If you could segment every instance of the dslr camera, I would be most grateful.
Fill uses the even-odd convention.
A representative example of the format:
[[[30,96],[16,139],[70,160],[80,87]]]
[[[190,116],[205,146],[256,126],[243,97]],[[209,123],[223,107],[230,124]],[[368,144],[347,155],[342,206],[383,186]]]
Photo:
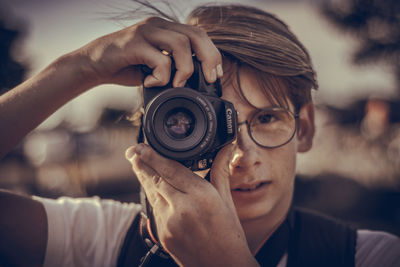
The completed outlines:
[[[144,103],[143,132],[148,144],[159,153],[165,157],[179,161],[184,165],[194,171],[210,168],[217,153],[223,146],[235,140],[237,131],[237,114],[232,103],[221,99],[222,91],[219,79],[214,83],[206,82],[199,61],[193,56],[194,66],[194,71],[192,75],[187,81],[184,87],[172,88],[172,80],[176,70],[172,63],[171,79],[166,86],[158,87],[143,88]],[[151,69],[143,68],[144,73],[151,73]]]

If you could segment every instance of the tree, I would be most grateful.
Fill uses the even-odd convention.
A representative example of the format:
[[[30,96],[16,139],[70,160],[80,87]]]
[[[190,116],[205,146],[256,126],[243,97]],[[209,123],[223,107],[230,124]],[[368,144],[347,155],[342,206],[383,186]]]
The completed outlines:
[[[22,32],[18,29],[11,29],[7,27],[5,22],[3,18],[0,18],[0,95],[11,89],[23,81],[26,73],[26,69],[24,65],[16,61],[13,57],[13,51],[14,45],[20,36]]]
[[[329,0],[324,2],[321,8],[323,14],[335,25],[344,31],[356,35],[359,40],[359,46],[353,56],[353,61],[357,64],[363,64],[374,63],[378,60],[382,60],[388,63],[392,67],[397,79],[397,86],[400,91],[400,0]]]

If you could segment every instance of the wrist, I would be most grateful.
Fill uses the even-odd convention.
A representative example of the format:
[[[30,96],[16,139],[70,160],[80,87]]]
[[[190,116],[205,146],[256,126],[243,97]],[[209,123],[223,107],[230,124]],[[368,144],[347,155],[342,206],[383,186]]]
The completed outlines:
[[[64,76],[65,80],[69,85],[70,90],[73,90],[75,95],[78,95],[92,88],[101,84],[100,80],[91,66],[89,57],[82,53],[78,50],[69,53],[64,55],[60,57],[54,62],[49,66],[57,71],[55,73],[60,73]]]

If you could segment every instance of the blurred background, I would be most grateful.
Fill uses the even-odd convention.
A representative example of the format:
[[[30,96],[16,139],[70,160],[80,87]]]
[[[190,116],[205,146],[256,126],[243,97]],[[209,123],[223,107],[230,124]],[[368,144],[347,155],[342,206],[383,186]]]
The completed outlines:
[[[277,15],[285,21],[309,50],[318,74],[320,89],[315,94],[317,131],[313,150],[298,157],[298,173],[294,201],[296,205],[312,208],[346,220],[358,227],[389,231],[400,236],[400,108],[399,104],[400,76],[400,2],[396,0],[279,0],[253,1],[245,2],[265,9]],[[137,129],[123,115],[139,106],[137,88],[105,85],[85,93],[63,107],[31,133],[12,151],[0,161],[0,187],[24,194],[32,194],[54,198],[61,196],[83,197],[96,195],[123,201],[138,201],[139,185],[124,157],[125,148],[136,143]],[[37,73],[56,58],[81,46],[100,36],[122,28],[135,22],[131,12],[139,7],[128,0],[66,0],[0,0],[0,94],[4,93],[27,78]],[[167,1],[183,16],[189,13],[192,7],[203,1]],[[160,3],[160,7],[168,9],[166,5]]]

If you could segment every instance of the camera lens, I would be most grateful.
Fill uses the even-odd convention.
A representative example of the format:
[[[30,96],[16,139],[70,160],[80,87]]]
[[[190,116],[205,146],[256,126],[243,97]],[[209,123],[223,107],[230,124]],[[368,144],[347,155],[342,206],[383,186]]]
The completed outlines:
[[[215,110],[210,101],[203,95],[189,88],[172,88],[163,91],[154,97],[146,107],[143,126],[145,135],[148,142],[155,150],[164,156],[178,160],[189,160],[197,157],[208,151],[214,142],[217,130],[217,119]]]
[[[172,110],[167,114],[165,118],[164,125],[166,131],[170,137],[177,139],[183,139],[191,135],[196,124],[194,115],[188,110],[183,108],[177,108]]]

